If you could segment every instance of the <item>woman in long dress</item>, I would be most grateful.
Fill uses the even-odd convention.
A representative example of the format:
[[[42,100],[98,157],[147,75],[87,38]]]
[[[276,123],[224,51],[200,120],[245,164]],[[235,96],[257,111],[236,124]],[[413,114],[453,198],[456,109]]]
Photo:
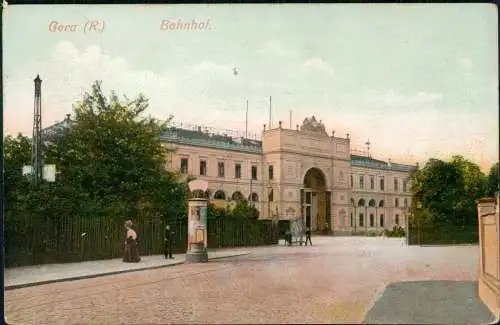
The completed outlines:
[[[136,263],[141,260],[138,252],[137,233],[132,229],[133,223],[129,220],[125,222],[126,234],[125,247],[124,251],[123,262],[130,263]]]

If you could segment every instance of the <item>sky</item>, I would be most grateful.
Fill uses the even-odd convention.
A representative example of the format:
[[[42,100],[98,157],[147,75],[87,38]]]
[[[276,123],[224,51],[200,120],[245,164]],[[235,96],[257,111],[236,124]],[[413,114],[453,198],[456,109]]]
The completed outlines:
[[[248,132],[261,134],[264,124],[269,124],[269,97],[272,96],[272,126],[276,127],[280,119],[287,129],[314,115],[339,137],[350,133],[351,149],[364,149],[368,139],[372,157],[407,164],[424,163],[431,157],[446,159],[455,154],[460,154],[480,165],[486,172],[499,156],[498,55],[498,22],[496,6],[488,4],[289,4],[229,5],[95,5],[87,6],[9,5],[3,14],[4,135],[22,133],[31,135],[33,116],[33,80],[38,73],[42,80],[42,102],[43,128],[63,119],[96,79],[102,81],[104,90],[133,98],[142,93],[150,100],[148,113],[163,120],[173,115],[176,124],[208,126],[223,129],[245,131],[245,103],[248,99]],[[173,29],[179,20],[183,23],[203,23],[204,29]],[[89,20],[99,22],[89,31]],[[66,30],[56,31],[67,25],[74,25]]]

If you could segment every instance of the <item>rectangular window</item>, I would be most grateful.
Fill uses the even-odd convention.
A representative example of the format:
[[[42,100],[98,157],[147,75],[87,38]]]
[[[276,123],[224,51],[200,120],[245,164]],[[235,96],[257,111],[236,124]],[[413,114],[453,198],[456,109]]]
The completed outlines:
[[[206,161],[202,160],[200,162],[200,175],[207,175],[207,166]]]
[[[385,190],[385,181],[383,177],[381,178],[380,179],[380,190],[383,191]]]
[[[181,168],[180,166],[181,173],[186,174],[188,173],[188,159],[186,158],[181,158]]]
[[[350,178],[350,183],[352,189],[353,187],[353,175],[351,175]]]
[[[363,189],[364,187],[364,175],[360,175],[359,183],[360,189]]]
[[[372,214],[370,214],[369,221],[370,227],[374,227],[374,215]]]
[[[350,223],[351,227],[354,227],[354,221],[353,214],[351,211],[350,216]]]
[[[224,177],[225,171],[224,164],[223,162],[219,162],[218,165],[218,177]]]
[[[397,198],[395,198],[395,207],[399,207],[399,199]]]
[[[397,213],[395,216],[395,224],[398,225],[399,225],[399,216]]]
[[[407,182],[408,184],[407,180],[404,180],[403,183],[403,192],[407,192]]]
[[[273,180],[274,176],[273,166],[271,164],[268,168],[269,178],[269,180]]]
[[[235,178],[237,179],[241,179],[241,164],[235,164]]]
[[[375,179],[374,176],[370,176],[370,189],[373,190],[374,188]]]
[[[380,223],[380,227],[384,227],[384,216],[382,213],[380,216],[380,222],[379,225]]]
[[[363,213],[359,213],[359,226],[362,227],[364,226],[364,215]]]
[[[394,178],[394,191],[397,191],[395,192],[399,191],[399,189],[398,184],[399,186],[398,179],[396,178]]]
[[[252,166],[251,169],[251,174],[252,180],[257,180],[257,166]]]

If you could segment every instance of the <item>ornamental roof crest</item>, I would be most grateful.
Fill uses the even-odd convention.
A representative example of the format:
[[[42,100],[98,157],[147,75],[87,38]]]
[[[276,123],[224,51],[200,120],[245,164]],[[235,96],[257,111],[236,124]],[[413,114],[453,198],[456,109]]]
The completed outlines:
[[[328,135],[325,129],[325,127],[321,120],[317,121],[315,116],[314,115],[310,118],[305,118],[300,129],[302,131],[313,133],[318,133],[324,135]]]

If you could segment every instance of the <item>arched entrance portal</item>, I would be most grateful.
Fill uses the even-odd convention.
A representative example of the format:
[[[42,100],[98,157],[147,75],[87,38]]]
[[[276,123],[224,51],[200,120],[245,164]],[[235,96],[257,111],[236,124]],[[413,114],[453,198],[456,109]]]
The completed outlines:
[[[305,219],[306,226],[311,228],[312,231],[323,231],[332,229],[330,223],[330,192],[326,192],[326,179],[324,174],[319,168],[312,168],[307,171],[303,181],[303,189],[301,192],[301,198],[303,210],[303,215]]]

